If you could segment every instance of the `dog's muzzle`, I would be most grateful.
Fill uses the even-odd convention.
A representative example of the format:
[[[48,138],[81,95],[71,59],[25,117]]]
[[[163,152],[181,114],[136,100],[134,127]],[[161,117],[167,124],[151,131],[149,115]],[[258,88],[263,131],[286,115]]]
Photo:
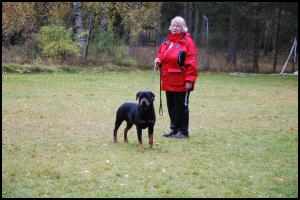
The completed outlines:
[[[150,106],[150,102],[145,98],[144,98],[140,100],[140,104],[139,105],[143,108],[148,108]]]

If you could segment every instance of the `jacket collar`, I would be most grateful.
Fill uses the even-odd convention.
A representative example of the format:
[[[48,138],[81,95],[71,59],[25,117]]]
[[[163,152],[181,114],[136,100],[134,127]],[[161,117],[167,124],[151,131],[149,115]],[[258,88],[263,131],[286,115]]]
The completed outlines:
[[[176,42],[180,41],[180,40],[188,35],[188,33],[182,32],[179,33],[169,34],[168,33],[168,37],[169,41],[176,43]]]

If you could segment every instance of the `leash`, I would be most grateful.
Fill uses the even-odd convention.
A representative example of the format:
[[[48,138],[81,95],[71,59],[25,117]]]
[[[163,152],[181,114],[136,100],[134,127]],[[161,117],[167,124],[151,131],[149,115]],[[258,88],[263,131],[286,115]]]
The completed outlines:
[[[184,105],[187,106],[188,106],[189,101],[189,97],[190,91],[187,91],[185,95],[185,100]]]
[[[160,100],[159,111],[159,115],[162,116],[163,114],[162,102],[161,91],[161,83],[162,85],[161,77],[162,71],[160,68]],[[152,77],[150,85],[150,90],[152,90],[152,86],[154,79],[155,72],[157,65],[156,67],[156,62],[153,69]]]
[[[162,69],[160,67],[160,99],[159,114],[161,116],[163,116],[162,99],[161,94],[162,89],[161,91],[161,88],[162,82],[161,77],[162,73]]]
[[[152,90],[152,85],[154,78],[156,66],[156,62],[155,64],[153,70],[151,83],[150,84],[150,90]]]

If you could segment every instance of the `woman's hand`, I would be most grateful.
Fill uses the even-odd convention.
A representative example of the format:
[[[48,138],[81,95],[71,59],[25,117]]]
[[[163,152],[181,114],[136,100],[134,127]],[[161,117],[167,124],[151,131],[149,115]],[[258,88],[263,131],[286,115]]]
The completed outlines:
[[[188,91],[192,90],[193,86],[193,83],[189,82],[186,82],[186,91]]]
[[[161,67],[160,66],[161,62],[159,58],[155,58],[155,62],[154,60],[155,66]]]
[[[159,58],[155,58],[155,62],[154,60],[155,64],[160,64],[161,62]]]

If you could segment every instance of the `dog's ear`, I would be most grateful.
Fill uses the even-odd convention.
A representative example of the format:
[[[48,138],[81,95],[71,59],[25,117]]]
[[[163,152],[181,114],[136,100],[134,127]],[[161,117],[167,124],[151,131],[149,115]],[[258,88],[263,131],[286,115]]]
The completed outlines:
[[[137,100],[141,92],[138,92],[136,95],[136,100]]]
[[[151,94],[152,101],[154,101],[155,96],[153,92],[150,91],[149,93]]]

